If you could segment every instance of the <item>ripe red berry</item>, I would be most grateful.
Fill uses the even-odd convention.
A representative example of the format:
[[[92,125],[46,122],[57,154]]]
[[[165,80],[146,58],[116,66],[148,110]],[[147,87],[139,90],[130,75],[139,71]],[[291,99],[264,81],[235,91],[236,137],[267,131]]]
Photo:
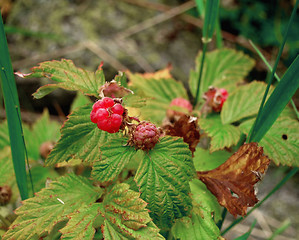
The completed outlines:
[[[182,108],[183,112],[177,111],[170,109],[167,110],[167,114],[168,118],[171,118],[175,116],[175,115],[180,116],[182,116],[186,114],[187,113],[191,113],[193,109],[193,108],[190,102],[187,100],[183,98],[176,98],[172,100],[169,106],[171,107],[174,106],[181,108]]]
[[[104,131],[106,131],[110,133],[114,133],[118,132],[122,123],[123,118],[122,115],[124,111],[124,109],[122,105],[118,103],[115,103],[113,99],[108,97],[104,97],[104,98],[96,102],[93,106],[92,110],[90,114],[90,118],[92,122],[97,124],[98,128]]]
[[[138,149],[147,150],[154,148],[154,147],[158,141],[160,136],[160,132],[157,127],[153,124],[148,122],[142,122],[136,126],[132,133],[131,140],[132,144]]]
[[[205,92],[203,97],[206,101],[205,106],[203,106],[207,109],[205,111],[209,112],[211,111],[220,112],[224,103],[226,100],[228,96],[228,93],[226,89],[222,88],[219,89],[214,87],[209,87],[209,91]],[[210,111],[209,109],[210,107]]]

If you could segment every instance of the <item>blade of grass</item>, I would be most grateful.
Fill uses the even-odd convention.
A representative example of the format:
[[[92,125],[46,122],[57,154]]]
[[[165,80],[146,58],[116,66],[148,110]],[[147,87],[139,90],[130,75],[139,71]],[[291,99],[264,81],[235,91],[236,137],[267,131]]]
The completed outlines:
[[[267,239],[269,240],[273,240],[279,235],[285,231],[291,224],[291,222],[288,218],[287,220],[283,222],[281,226],[277,229],[275,230],[270,238]]]
[[[13,162],[17,183],[20,193],[22,200],[27,199],[28,197],[28,192],[26,171],[25,164],[25,153],[24,140],[22,137],[22,129],[20,117],[19,104],[16,86],[7,45],[6,38],[3,26],[2,17],[1,15],[0,22],[0,77],[2,85],[3,94],[8,125],[10,138],[12,156]]]
[[[290,27],[292,25],[294,18],[296,14],[296,11],[298,7],[299,1],[297,0],[294,7],[290,18],[288,23],[286,31],[284,35],[283,41],[280,46],[279,52],[274,65],[273,69],[271,73],[270,78],[261,103],[256,119],[249,133],[248,140],[248,142],[252,142],[257,130],[257,128],[260,128],[260,123],[261,125],[264,121],[261,117],[263,110],[264,105],[269,89],[272,83],[274,77],[274,73],[275,73],[285,44],[286,42]],[[272,124],[270,125],[272,125],[278,116],[275,118],[273,118],[274,120]],[[271,126],[268,128],[269,129]]]
[[[272,73],[273,70],[271,66],[267,61],[262,53],[257,47],[250,39],[249,42],[251,45],[255,50],[264,63]],[[290,101],[294,111],[297,117],[298,120],[299,118],[299,113],[295,104],[293,100],[291,98],[291,101]],[[280,82],[280,78],[279,77],[275,72],[274,76],[278,82]]]
[[[202,57],[199,72],[199,77],[196,91],[195,100],[193,104],[194,106],[197,104],[199,96],[199,92],[201,84],[202,73],[204,64],[205,55],[207,48],[207,44],[211,41],[215,28],[218,16],[219,4],[219,0],[209,0],[208,2],[207,0],[205,7],[204,20],[203,35],[202,39],[203,45]],[[196,0],[197,5],[197,9],[199,9],[199,11],[202,11],[202,6],[201,1]],[[199,13],[202,15],[202,12]]]
[[[290,100],[291,98],[299,87],[299,57],[298,55],[282,78],[267,101],[263,109],[264,110],[260,113],[260,117],[261,121],[257,122],[255,131],[252,133],[250,141],[259,142],[264,136],[274,123]]]
[[[257,220],[255,219],[252,224],[249,230],[247,231],[249,232],[247,232],[241,236],[234,239],[235,240],[247,240],[249,237],[257,222]]]
[[[251,214],[255,209],[259,207],[272,195],[279,189],[292,177],[298,172],[299,168],[299,167],[295,167],[297,168],[294,168],[278,183],[266,196],[251,209],[248,212],[244,217],[240,217],[238,218],[233,222],[224,230],[221,233],[222,237],[224,235],[231,229]]]

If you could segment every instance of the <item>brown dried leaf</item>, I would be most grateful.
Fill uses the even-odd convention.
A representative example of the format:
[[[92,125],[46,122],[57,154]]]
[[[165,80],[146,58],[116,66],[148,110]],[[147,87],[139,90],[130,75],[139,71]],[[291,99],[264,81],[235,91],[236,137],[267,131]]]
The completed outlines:
[[[180,119],[174,120],[174,124],[169,122],[162,127],[165,132],[166,135],[182,137],[185,143],[189,144],[189,148],[192,152],[193,153],[194,152],[197,145],[199,143],[200,135],[197,122],[197,119],[193,117],[185,115],[184,115],[179,118]]]
[[[172,68],[171,64],[170,66],[169,64],[167,67],[158,71],[151,73],[147,73],[139,74],[137,75],[144,77],[142,78],[151,79],[165,79],[172,78],[172,74],[171,76],[170,71]]]
[[[230,213],[236,217],[238,215],[246,216],[247,208],[255,205],[258,201],[255,195],[254,185],[261,180],[261,177],[267,169],[270,162],[267,156],[263,155],[263,147],[258,147],[257,143],[249,143],[241,146],[236,153],[235,153],[224,163],[217,168],[210,171],[197,172],[197,175],[201,181],[205,183],[207,187],[217,198],[219,203],[226,208]]]
[[[121,86],[114,80],[110,81],[112,82],[106,82],[99,90],[100,92],[100,96],[104,97],[121,98],[125,96],[133,93],[131,90]]]

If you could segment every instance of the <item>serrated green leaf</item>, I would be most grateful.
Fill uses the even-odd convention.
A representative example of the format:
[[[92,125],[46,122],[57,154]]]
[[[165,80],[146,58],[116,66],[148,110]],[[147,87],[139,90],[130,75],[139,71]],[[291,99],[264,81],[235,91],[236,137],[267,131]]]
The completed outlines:
[[[15,186],[16,184],[15,174],[14,171],[13,164],[11,156],[11,152],[10,147],[9,148],[8,146],[3,149],[1,149],[0,154],[0,186],[7,185],[11,187]]]
[[[191,192],[192,194],[192,198],[200,207],[204,209],[208,212],[210,212],[211,215],[216,223],[220,220],[222,219],[221,214],[221,208],[218,202],[216,197],[209,191],[204,183],[197,179],[193,179],[190,183]]]
[[[170,228],[175,218],[179,218],[187,215],[190,211],[192,207],[191,200],[189,195],[190,191],[189,182],[194,175],[195,171],[190,151],[187,144],[180,138],[165,137],[159,140],[161,141],[152,150],[145,154],[143,159],[140,159],[140,164],[135,177],[135,180],[140,189],[142,199],[149,203],[148,208],[151,211],[150,214],[156,224],[161,228]]]
[[[197,148],[194,154],[193,160],[196,171],[207,171],[212,170],[216,168],[225,162],[231,155],[232,154],[226,151],[216,151],[211,153],[210,151],[202,148]]]
[[[56,181],[52,182],[49,187],[36,194],[35,198],[31,198],[24,201],[22,206],[15,211],[18,216],[5,235],[3,240],[11,240],[16,239],[21,240],[25,239],[32,240],[34,235],[48,234],[58,221],[59,222],[67,219],[68,215],[79,209],[82,204],[90,204],[96,201],[102,193],[101,189],[93,186],[91,182],[88,179],[72,174],[60,178]]]
[[[237,144],[240,138],[241,133],[238,127],[228,124],[223,124],[220,118],[220,116],[215,114],[210,116],[206,118],[200,118],[199,120],[199,124],[200,128],[204,130],[208,135],[211,139],[211,144],[210,151],[212,152],[223,149],[226,147],[230,147]]]
[[[175,80],[171,78],[163,78],[159,79],[149,78],[145,78],[137,74],[130,74],[130,79],[132,86],[138,90],[136,92],[143,96],[147,98],[146,105],[140,109],[142,116],[147,119],[151,119],[151,121],[159,125],[162,121],[166,115],[166,111],[169,107],[169,105],[173,99],[181,97],[182,98],[188,99],[187,93],[182,83]]]
[[[66,226],[59,231],[63,234],[62,235],[61,239],[66,240],[92,240],[94,236],[95,232],[95,227],[94,229],[93,224],[96,218],[100,213],[100,205],[102,204],[96,203],[89,205],[84,205],[76,211],[68,215],[69,219],[69,220]]]
[[[217,226],[213,220],[210,212],[202,208],[195,203],[194,206],[191,217],[185,217],[177,219],[171,230],[172,233],[175,239],[186,239],[207,240],[215,240],[220,239],[220,232]]]
[[[263,147],[265,154],[269,156],[269,157],[276,165],[280,164],[290,166],[299,166],[299,157],[298,159],[299,153],[299,124],[297,120],[286,117],[279,117],[276,121],[260,142],[259,145]],[[253,120],[248,120],[240,125],[240,129],[245,133],[248,134],[252,125],[253,125]]]
[[[159,230],[153,223],[146,208],[147,203],[142,200],[139,196],[140,194],[129,189],[129,185],[123,183],[114,186],[111,191],[107,194],[103,202],[104,208],[103,206],[102,212],[104,213],[105,217],[104,225],[102,225],[102,229],[103,235],[105,239],[163,239],[163,237],[159,234]]]
[[[50,166],[61,162],[68,161],[72,159],[80,159],[85,162],[92,162],[95,160],[100,158],[100,146],[107,142],[108,138],[116,135],[107,133],[98,129],[96,124],[92,123],[90,119],[90,113],[92,108],[92,104],[90,104],[85,106],[81,107],[68,116],[68,120],[64,124],[61,130],[61,137],[58,142],[54,148],[51,152],[46,160],[46,165]]]
[[[235,90],[236,84],[244,79],[244,78],[254,66],[254,60],[243,54],[243,52],[239,52],[232,49],[223,49],[219,49],[208,53],[206,53],[205,59],[205,63],[203,68],[202,79],[200,83],[200,87],[199,96],[203,96],[203,93],[207,91],[209,86],[213,86],[219,88],[224,88],[230,93]],[[196,58],[196,62],[195,71],[190,71],[190,77],[189,81],[191,93],[195,96],[196,92],[197,84],[199,77],[199,67],[201,64],[201,51]]]
[[[78,90],[87,95],[98,97],[99,93],[98,91],[101,86],[105,83],[105,79],[102,68],[99,68],[96,72],[92,72],[79,68],[77,68],[71,60],[62,59],[61,61],[55,61],[57,60],[43,62],[38,65],[40,66],[32,68],[32,73],[26,76],[26,78],[31,77],[46,77],[58,83],[56,83],[43,86],[36,91],[33,95],[37,99],[41,98],[58,88],[62,88],[68,90],[74,91],[78,91]]]
[[[223,124],[227,124],[236,122],[247,117],[252,117],[258,113],[258,110],[263,97],[264,92],[266,88],[266,83],[254,81],[249,84],[239,87],[236,91],[229,95],[228,99],[224,102],[223,107],[221,113],[221,119]],[[270,88],[270,94],[273,90],[273,88]]]
[[[25,126],[24,127],[24,133],[25,141],[27,149],[28,157],[33,160],[37,160],[40,159],[40,147],[43,143],[48,142],[53,142],[53,143],[57,141],[60,135],[60,134],[59,130],[61,126],[58,122],[50,120],[49,114],[47,110],[45,110],[42,115],[34,124],[31,129],[29,127]]]
[[[113,180],[123,169],[128,163],[137,151],[133,147],[127,146],[128,139],[124,137],[118,137],[120,138],[115,138],[110,141],[101,147],[101,159],[95,161],[93,165],[92,176],[99,181],[103,182]]]
[[[10,146],[10,143],[9,134],[7,121],[3,121],[2,123],[1,121],[0,128],[0,149],[2,149],[7,146]]]
[[[83,94],[79,92],[77,92],[76,96],[71,105],[70,112],[74,111],[77,108],[85,105],[89,103],[91,103],[91,102],[90,98],[89,98]]]

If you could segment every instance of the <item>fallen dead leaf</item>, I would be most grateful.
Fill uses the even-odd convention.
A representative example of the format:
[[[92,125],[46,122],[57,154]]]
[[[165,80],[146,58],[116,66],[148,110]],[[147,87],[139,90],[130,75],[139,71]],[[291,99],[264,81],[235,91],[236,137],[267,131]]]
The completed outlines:
[[[255,194],[255,184],[261,180],[261,175],[264,174],[267,169],[270,162],[267,156],[263,155],[263,147],[258,147],[258,143],[249,143],[241,146],[236,153],[235,153],[224,163],[215,169],[208,171],[197,172],[198,177],[217,198],[219,204],[223,206],[234,216],[240,215],[242,216],[246,215],[247,208],[255,205],[258,201],[258,200]]]

